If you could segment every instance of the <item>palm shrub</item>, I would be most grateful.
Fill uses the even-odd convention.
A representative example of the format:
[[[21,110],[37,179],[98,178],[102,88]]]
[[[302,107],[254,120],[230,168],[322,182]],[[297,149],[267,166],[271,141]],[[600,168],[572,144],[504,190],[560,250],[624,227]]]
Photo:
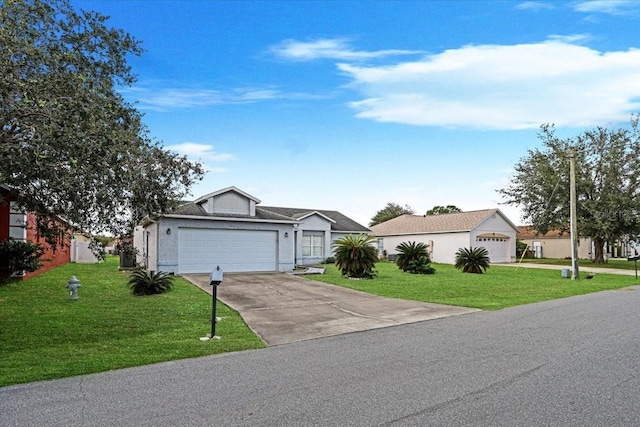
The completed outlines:
[[[373,278],[377,274],[374,268],[378,258],[376,249],[372,244],[376,237],[364,234],[358,235],[348,235],[334,241],[335,249],[334,247],[335,264],[341,271],[342,275],[351,278]]]
[[[134,295],[138,296],[160,294],[169,291],[173,285],[173,277],[167,273],[159,271],[149,271],[139,268],[137,268],[130,273],[129,287]]]
[[[396,264],[402,271],[417,274],[431,274],[435,273],[435,269],[430,266],[430,260],[428,252],[428,247],[425,243],[407,242],[403,242],[396,247],[397,254],[396,259]]]
[[[433,274],[436,272],[435,268],[431,266],[429,258],[423,256],[415,260],[410,261],[406,271],[413,274]]]
[[[460,248],[456,253],[455,265],[456,269],[462,269],[463,272],[468,273],[482,274],[489,268],[490,260],[487,249],[483,247],[475,247],[477,248],[470,247],[469,249],[465,248]]]

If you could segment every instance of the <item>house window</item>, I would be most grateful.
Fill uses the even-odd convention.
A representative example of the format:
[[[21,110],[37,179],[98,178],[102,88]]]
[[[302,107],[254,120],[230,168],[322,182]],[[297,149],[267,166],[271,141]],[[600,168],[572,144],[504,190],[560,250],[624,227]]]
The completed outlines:
[[[324,233],[320,232],[311,233],[309,232],[304,232],[303,235],[302,247],[302,251],[303,257],[324,257]]]
[[[24,212],[19,211],[16,204],[13,200],[10,204],[9,236],[11,238],[18,240],[26,240],[27,217]]]

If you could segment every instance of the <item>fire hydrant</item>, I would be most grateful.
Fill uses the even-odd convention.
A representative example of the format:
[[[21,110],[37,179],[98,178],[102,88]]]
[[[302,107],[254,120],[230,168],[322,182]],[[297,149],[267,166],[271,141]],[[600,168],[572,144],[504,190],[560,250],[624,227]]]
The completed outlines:
[[[77,276],[71,276],[68,283],[66,287],[70,290],[70,299],[74,300],[78,299],[78,290],[81,286],[79,280],[75,277]]]

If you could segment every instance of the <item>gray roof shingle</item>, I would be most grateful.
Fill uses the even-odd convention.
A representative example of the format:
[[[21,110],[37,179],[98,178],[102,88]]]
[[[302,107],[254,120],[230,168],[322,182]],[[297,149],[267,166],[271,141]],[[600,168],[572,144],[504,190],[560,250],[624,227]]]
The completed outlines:
[[[348,232],[367,233],[371,231],[371,230],[364,226],[349,218],[340,212],[331,210],[311,209],[276,207],[272,207],[262,206],[261,209],[289,217],[295,219],[299,219],[314,212],[317,212],[335,221],[331,226],[332,231],[341,232]]]
[[[256,206],[256,215],[252,217],[248,215],[224,214],[208,214],[201,205],[193,202],[187,202],[176,209],[172,214],[179,215],[185,215],[205,217],[209,216],[217,218],[225,217],[232,218],[250,218],[264,220],[296,221],[308,214],[317,212],[335,221],[331,226],[332,231],[341,232],[347,232],[368,233],[370,230],[339,212],[326,210],[274,207]]]

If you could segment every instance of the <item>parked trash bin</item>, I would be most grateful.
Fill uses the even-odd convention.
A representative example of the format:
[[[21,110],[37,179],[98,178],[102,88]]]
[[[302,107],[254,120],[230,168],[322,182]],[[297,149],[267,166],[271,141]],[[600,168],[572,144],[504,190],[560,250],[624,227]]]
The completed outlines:
[[[566,268],[563,268],[561,272],[561,277],[564,278],[570,278],[570,269]]]

